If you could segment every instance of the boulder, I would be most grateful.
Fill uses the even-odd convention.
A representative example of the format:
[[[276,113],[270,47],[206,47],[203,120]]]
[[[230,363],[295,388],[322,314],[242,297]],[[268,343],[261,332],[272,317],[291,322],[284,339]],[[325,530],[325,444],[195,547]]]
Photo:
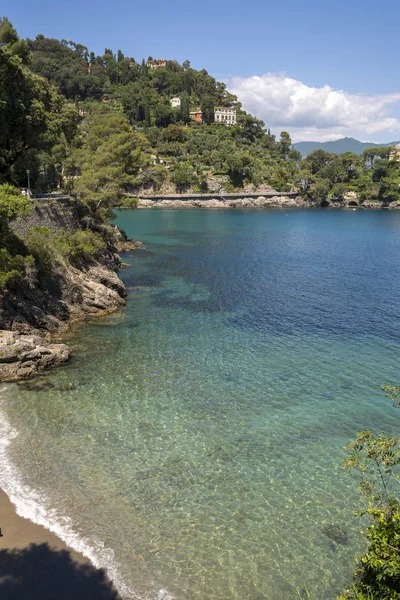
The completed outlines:
[[[35,335],[25,335],[14,331],[0,330],[0,381],[13,381],[34,376],[45,370],[62,365],[68,362],[71,351],[65,344],[61,344],[47,343],[42,337]]]

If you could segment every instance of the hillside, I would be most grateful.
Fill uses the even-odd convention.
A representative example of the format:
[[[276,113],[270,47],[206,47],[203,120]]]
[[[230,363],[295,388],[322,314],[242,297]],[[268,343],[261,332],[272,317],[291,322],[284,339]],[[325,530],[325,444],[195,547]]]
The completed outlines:
[[[9,20],[0,18],[0,128],[3,134],[0,139],[0,181],[42,192],[60,190],[78,199],[99,223],[110,219],[112,206],[136,207],[138,197],[179,193],[223,195],[232,193],[257,194],[270,190],[298,193],[308,202],[325,205],[326,200],[344,200],[351,191],[360,201],[370,200],[391,205],[399,199],[399,163],[387,147],[371,146],[350,138],[306,148],[301,144],[292,145],[289,133],[282,131],[278,140],[261,121],[243,110],[240,100],[204,70],[193,69],[188,59],[181,64],[175,60],[134,58],[108,48],[99,56],[81,44],[37,35],[35,39],[21,40]],[[308,152],[318,147],[303,159],[298,149]]]
[[[293,148],[300,152],[303,157],[305,157],[312,152],[316,150],[323,150],[330,153],[342,154],[346,152],[351,152],[360,156],[364,150],[375,147],[388,147],[400,143],[400,142],[396,141],[384,144],[384,143],[379,144],[370,142],[361,142],[353,138],[346,137],[334,141],[322,142],[300,142],[293,144]]]
[[[121,153],[121,144],[117,144],[120,163],[119,191],[135,194],[150,188],[162,192],[207,191],[211,182],[216,181],[216,189],[222,188],[229,192],[247,185],[268,185],[279,191],[290,191],[300,155],[291,149],[290,137],[284,132],[279,141],[264,128],[264,123],[243,110],[238,98],[227,90],[224,83],[216,81],[205,69],[197,70],[192,68],[188,60],[179,65],[178,61],[151,58],[142,59],[125,56],[122,51],[106,48],[103,55],[96,55],[83,45],[38,35],[34,40],[27,40],[29,59],[27,66],[33,73],[47,79],[71,105],[77,109],[83,119],[79,127],[78,137],[57,147],[57,153],[48,155],[44,164],[30,164],[32,186],[51,189],[60,186],[70,193],[82,185],[76,178],[82,176],[83,183],[93,189],[98,187],[91,179],[101,144],[107,139],[106,147],[102,146],[102,152],[113,152],[109,134],[123,135],[129,143]],[[132,161],[126,161],[128,148],[131,154]],[[85,164],[92,173],[86,177]],[[105,164],[102,156],[99,167]],[[117,192],[114,185],[111,195]]]

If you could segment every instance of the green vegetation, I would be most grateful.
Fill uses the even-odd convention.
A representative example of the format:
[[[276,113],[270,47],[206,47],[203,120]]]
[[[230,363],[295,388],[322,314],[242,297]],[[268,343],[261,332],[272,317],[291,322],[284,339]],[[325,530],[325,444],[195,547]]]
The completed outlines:
[[[31,265],[31,259],[25,256],[23,243],[13,233],[9,225],[10,221],[18,217],[27,215],[31,208],[30,201],[25,197],[15,188],[9,184],[0,185],[0,291],[12,282],[22,279],[25,275],[26,271]]]
[[[38,275],[48,275],[61,270],[67,264],[80,267],[96,259],[107,248],[107,242],[112,235],[107,227],[99,223],[94,222],[95,231],[88,229],[79,229],[73,232],[69,231],[63,231],[57,234],[44,227],[35,227],[31,228],[25,241],[15,235],[10,226],[10,221],[16,218],[25,216],[33,209],[30,200],[21,194],[19,190],[9,184],[2,184],[0,188],[0,294],[21,284],[25,280],[35,280]]]
[[[36,184],[46,185],[51,171],[57,170],[57,159],[53,154],[60,145],[66,149],[77,131],[79,115],[75,107],[66,101],[48,81],[36,75],[28,68],[30,58],[27,43],[19,39],[17,34],[7,19],[3,19],[0,23],[0,106],[0,183],[7,182],[26,187],[26,169],[30,168],[32,179]]]
[[[0,149],[0,169],[2,180],[26,187],[26,169],[30,168],[32,186],[42,191],[62,189],[95,206],[100,202],[102,209],[121,202],[130,193],[133,197],[142,188],[160,189],[165,184],[180,192],[191,188],[206,192],[209,177],[223,176],[223,186],[231,189],[248,184],[271,184],[279,190],[291,190],[300,154],[291,149],[288,133],[278,141],[264,127],[264,123],[245,112],[237,98],[226,90],[225,84],[218,82],[205,71],[192,69],[189,62],[167,61],[165,68],[150,69],[145,60],[138,62],[119,51],[115,54],[107,48],[102,56],[96,56],[83,45],[38,35],[35,40],[21,41],[9,21],[4,18],[0,23],[0,65],[4,64],[0,86],[0,96],[9,107],[13,105],[7,101],[13,96],[21,99],[14,114],[7,112],[0,100],[0,123],[8,123],[10,130],[3,142],[3,156]],[[237,125],[230,127],[214,122],[214,106],[234,107],[237,113]],[[203,125],[192,122],[188,113],[200,106],[203,114]],[[180,107],[172,108],[170,101],[172,97],[180,97]],[[19,77],[23,84],[15,84]]]
[[[244,111],[238,99],[204,70],[194,70],[187,60],[182,65],[173,60],[167,61],[165,67],[150,69],[145,59],[138,61],[106,47],[103,55],[96,55],[83,45],[38,35],[34,40],[20,40],[9,20],[3,17],[0,24],[0,127],[5,133],[0,141],[0,180],[26,187],[26,169],[30,170],[32,187],[44,191],[60,189],[79,197],[101,219],[109,217],[111,206],[127,204],[144,190],[207,192],[212,181],[212,189],[239,190],[246,186],[255,189],[264,184],[280,191],[295,191],[311,202],[323,205],[328,201],[343,201],[351,191],[357,202],[372,200],[388,205],[399,200],[399,165],[390,148],[371,147],[359,155],[349,152],[342,155],[316,150],[302,160],[299,152],[292,147],[289,133],[282,132],[279,140],[264,127],[264,123]],[[213,121],[215,106],[234,107],[238,123],[230,127]],[[203,124],[192,121],[188,113],[201,107]],[[172,108],[170,100],[174,97],[180,98],[180,106]]]
[[[321,204],[327,200],[336,200],[341,201],[348,192],[353,192],[355,200],[361,203],[366,200],[376,201],[387,205],[400,200],[400,164],[396,153],[390,148],[373,148],[365,150],[360,156],[349,152],[340,155],[328,153],[322,150],[316,150],[308,155],[300,164],[300,171],[297,175],[297,185],[306,199]]]
[[[95,232],[88,230],[78,230],[74,232],[69,232],[65,231],[57,235],[48,228],[35,227],[30,230],[26,243],[26,247],[28,251],[34,258],[39,271],[45,274],[51,273],[55,269],[61,264],[68,263],[74,266],[81,266],[83,263],[92,261],[100,252],[106,248],[106,244],[100,233]]]
[[[369,430],[358,433],[356,440],[346,447],[348,454],[344,467],[356,469],[360,478],[360,491],[367,507],[357,514],[367,514],[371,521],[365,533],[369,545],[366,552],[361,558],[354,574],[354,583],[338,600],[394,600],[400,598],[400,507],[399,494],[400,472],[400,440],[396,437],[391,437],[385,434],[376,435]],[[384,386],[387,396],[394,400],[400,409],[400,387]]]

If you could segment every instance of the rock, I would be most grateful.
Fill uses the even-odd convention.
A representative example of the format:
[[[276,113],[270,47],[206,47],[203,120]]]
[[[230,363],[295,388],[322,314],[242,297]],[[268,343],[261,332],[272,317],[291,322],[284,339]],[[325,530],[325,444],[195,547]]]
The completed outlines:
[[[27,378],[38,374],[44,370],[64,364],[68,361],[71,351],[65,344],[59,344],[47,343],[40,336],[32,335],[26,335],[11,331],[5,331],[3,329],[0,333],[0,381],[14,381],[20,379]]]
[[[0,298],[0,381],[11,381],[36,375],[44,370],[64,364],[68,361],[71,351],[65,344],[51,343],[41,336],[55,333],[66,328],[70,322],[84,319],[87,315],[106,314],[124,306],[127,290],[115,271],[107,264],[93,264],[81,270],[67,265],[60,276],[56,274],[44,281],[41,286],[24,288],[14,295],[6,295]]]
[[[218,208],[227,208],[282,207],[286,208],[295,207],[305,207],[310,205],[300,197],[293,198],[277,195],[268,197],[261,195],[256,198],[242,197],[232,197],[220,197],[204,199],[194,196],[192,199],[188,196],[181,198],[157,198],[153,199],[147,198],[140,199],[138,208],[177,209],[186,209],[199,208],[203,209]],[[271,194],[272,187],[265,191]]]
[[[205,200],[198,200],[194,202],[194,205],[200,208],[225,208],[225,202],[221,200],[214,198],[213,199]]]
[[[153,200],[149,199],[140,199],[138,204],[138,208],[152,208],[155,203]]]
[[[120,241],[118,244],[118,251],[121,252],[125,252],[135,250],[139,248],[144,248],[144,244],[141,242],[136,240],[130,239],[132,240],[128,240]]]
[[[346,545],[348,542],[348,534],[340,525],[334,524],[329,524],[324,526],[322,530],[325,535],[332,540],[337,544],[342,545]]]
[[[250,199],[243,198],[243,199],[237,198],[239,199],[231,200],[229,202],[229,206],[235,208],[243,208],[254,207],[254,202]]]

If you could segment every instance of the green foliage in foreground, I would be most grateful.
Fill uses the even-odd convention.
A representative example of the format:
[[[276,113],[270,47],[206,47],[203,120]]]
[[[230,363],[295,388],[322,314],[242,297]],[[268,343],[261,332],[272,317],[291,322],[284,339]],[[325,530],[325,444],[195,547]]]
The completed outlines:
[[[400,598],[400,503],[399,499],[400,471],[400,440],[396,437],[391,437],[385,434],[375,435],[370,429],[358,433],[356,440],[347,446],[348,457],[343,468],[355,468],[360,476],[360,492],[366,503],[366,509],[357,513],[369,515],[371,522],[364,535],[369,543],[366,553],[360,557],[359,563],[354,573],[354,583],[340,596],[338,600],[395,600]],[[387,395],[400,406],[400,387],[384,386]]]

